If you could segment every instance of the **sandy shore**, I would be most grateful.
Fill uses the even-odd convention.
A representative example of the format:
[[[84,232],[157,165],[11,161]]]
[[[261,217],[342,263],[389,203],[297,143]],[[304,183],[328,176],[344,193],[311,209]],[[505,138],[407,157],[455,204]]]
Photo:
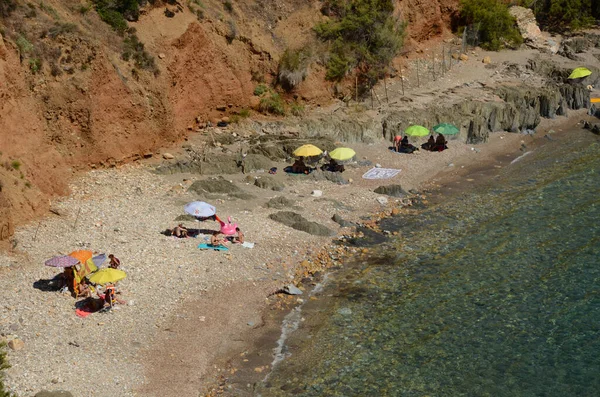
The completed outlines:
[[[268,218],[276,209],[266,208],[265,203],[273,197],[284,196],[295,201],[296,212],[331,229],[338,235],[351,232],[330,219],[336,213],[349,221],[362,223],[368,214],[388,212],[401,203],[391,197],[382,206],[373,190],[381,185],[400,184],[405,190],[431,187],[465,175],[471,169],[502,163],[501,159],[513,159],[522,154],[521,147],[532,143],[534,137],[496,132],[488,143],[475,147],[456,141],[450,141],[450,149],[440,153],[419,152],[413,155],[400,155],[387,150],[388,142],[352,145],[360,158],[390,168],[401,169],[400,175],[388,180],[367,180],[360,178],[371,166],[349,167],[344,176],[353,180],[349,185],[341,185],[278,173],[276,177],[287,185],[283,193],[257,188],[243,175],[229,175],[225,177],[256,198],[248,200],[217,198],[213,200],[220,215],[232,217],[243,229],[247,240],[256,244],[252,250],[235,245],[227,252],[202,251],[196,248],[218,226],[215,222],[185,223],[187,227],[203,229],[199,238],[177,239],[159,234],[163,229],[176,226],[175,218],[183,213],[183,205],[199,197],[186,189],[195,180],[207,178],[194,175],[161,176],[151,173],[152,164],[138,163],[114,169],[92,171],[72,181],[72,196],[53,203],[54,214],[17,230],[15,253],[0,255],[0,288],[3,292],[0,307],[0,333],[3,340],[21,339],[24,343],[23,349],[9,352],[10,369],[6,371],[6,385],[21,396],[32,395],[41,390],[68,390],[76,396],[192,396],[202,390],[206,379],[212,380],[226,357],[243,352],[246,347],[265,335],[261,330],[270,292],[298,279],[298,263],[310,264],[320,251],[327,248],[331,240],[292,229]],[[114,254],[121,259],[128,277],[120,283],[121,298],[128,303],[107,314],[94,314],[84,319],[75,316],[73,297],[33,288],[34,281],[52,278],[58,271],[42,265],[45,259],[77,249],[85,249]],[[542,127],[559,129],[568,119],[545,120]],[[585,113],[570,111],[571,121],[580,118]],[[322,197],[311,197],[312,190],[322,190]],[[261,177],[264,173],[251,173],[250,177]],[[286,164],[273,164],[281,170]]]

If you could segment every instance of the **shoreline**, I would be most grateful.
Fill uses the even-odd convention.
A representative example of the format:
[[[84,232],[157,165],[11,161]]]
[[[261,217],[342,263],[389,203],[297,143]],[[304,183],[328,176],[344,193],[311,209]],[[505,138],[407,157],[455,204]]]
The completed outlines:
[[[0,287],[8,293],[0,312],[2,339],[24,341],[24,349],[9,352],[10,369],[6,371],[8,387],[22,395],[33,394],[43,389],[71,391],[74,395],[165,396],[194,395],[224,374],[231,357],[238,356],[257,342],[268,343],[276,334],[274,326],[284,313],[279,307],[291,308],[298,297],[267,298],[271,292],[321,269],[319,263],[328,263],[328,251],[337,235],[350,233],[330,219],[333,214],[341,215],[345,220],[373,227],[400,202],[391,196],[386,205],[379,204],[374,189],[380,185],[399,184],[405,189],[429,190],[448,184],[485,167],[504,164],[531,136],[503,132],[492,134],[489,143],[471,146],[451,139],[449,149],[443,152],[400,155],[386,150],[387,142],[381,140],[375,145],[353,144],[360,158],[402,171],[396,178],[385,180],[365,181],[360,177],[370,166],[350,168],[343,175],[354,179],[348,186],[278,174],[277,178],[287,185],[282,193],[253,186],[254,179],[263,177],[264,173],[224,176],[252,198],[236,199],[227,195],[206,196],[218,207],[220,215],[232,215],[243,227],[247,240],[257,243],[253,249],[234,247],[226,254],[198,250],[195,245],[203,239],[175,239],[161,235],[160,231],[175,225],[184,203],[198,199],[200,195],[187,191],[193,180],[206,180],[211,177],[190,174],[158,175],[150,173],[151,163],[132,164],[114,169],[92,171],[72,181],[73,194],[54,203],[53,213],[36,222],[19,227],[15,233],[16,251],[10,255],[0,254]],[[40,264],[49,257],[87,248],[117,255],[129,277],[121,283],[122,297],[129,303],[106,315],[94,314],[85,320],[74,316],[72,297],[31,288],[34,281],[51,277],[57,272]],[[303,233],[273,221],[267,217],[280,210],[264,207],[270,198],[284,196],[295,200],[296,212],[333,230],[336,236],[324,238]],[[575,123],[587,110],[569,111],[569,116],[544,121],[541,131]],[[93,362],[98,376],[85,385],[75,381],[87,373],[86,364]],[[218,228],[214,223],[186,223],[206,231]],[[336,252],[333,266],[337,266],[344,252]],[[314,190],[322,190],[323,196],[318,198],[311,195]],[[105,355],[105,346],[111,346],[112,356]],[[261,375],[269,371],[266,367],[256,372]]]
[[[315,277],[305,282],[304,294],[300,296],[280,295],[278,299],[270,303],[264,310],[265,325],[258,335],[254,335],[244,348],[226,358],[222,358],[213,362],[217,371],[212,373],[213,383],[203,389],[201,395],[251,396],[256,385],[265,382],[274,368],[271,363],[278,363],[285,359],[273,358],[276,350],[281,348],[280,344],[292,338],[295,331],[306,333],[302,312],[302,308],[309,303],[313,306],[320,303],[311,301],[321,299],[312,295],[327,287],[327,279],[331,274],[335,280],[336,275],[347,271],[371,252],[370,248],[352,247],[347,243],[341,246],[348,249],[339,260],[350,265],[335,266],[318,273]],[[520,158],[524,155],[518,153],[531,153],[547,143],[546,137],[549,131],[559,139],[565,139],[565,130],[579,128],[581,118],[594,119],[580,111],[577,115],[544,125],[534,136],[521,136],[527,138],[527,150],[521,151],[522,146],[514,147],[510,150],[498,152],[493,158],[487,157],[483,163],[474,162],[461,168],[446,171],[444,175],[438,175],[424,182],[419,193],[427,203],[427,207],[436,205],[439,200],[448,198],[448,195],[460,194],[463,189],[471,190],[478,184],[490,183],[488,178],[498,175],[499,169],[511,164],[516,159]],[[366,224],[376,226],[385,218],[401,215],[403,211],[411,211],[410,206],[402,207],[394,206],[399,209],[399,214],[395,215],[389,211],[369,214]],[[322,249],[327,252],[339,252],[340,247],[334,239]],[[468,187],[462,186],[455,186],[466,179],[471,182]],[[288,329],[290,320],[296,322],[294,329]],[[319,325],[311,323],[310,327]]]

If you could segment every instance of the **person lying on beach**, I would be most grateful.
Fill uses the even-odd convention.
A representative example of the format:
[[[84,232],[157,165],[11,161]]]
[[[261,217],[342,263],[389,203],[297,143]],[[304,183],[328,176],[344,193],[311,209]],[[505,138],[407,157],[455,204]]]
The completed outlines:
[[[109,263],[109,267],[113,269],[117,269],[120,267],[121,263],[119,259],[117,258],[112,254],[110,254],[109,257],[110,261]]]
[[[237,236],[234,237],[233,240],[234,243],[238,243],[243,244],[244,242],[244,236],[239,227],[235,229],[237,233]]]
[[[425,150],[431,151],[435,145],[435,140],[433,136],[434,135],[430,135],[428,141],[425,143],[421,145],[421,148]]]
[[[78,299],[80,297],[84,297],[86,298],[91,297],[92,291],[91,287],[84,278],[82,281],[78,286],[77,295]]]
[[[115,284],[105,284],[103,294],[100,288],[97,288],[97,296],[104,300],[105,305],[108,305],[109,308],[111,308],[117,303],[121,304],[125,304],[126,302],[116,297],[117,292]]]
[[[214,231],[210,239],[210,245],[214,247],[222,246],[224,243],[224,242],[219,236],[220,232],[218,231]]]
[[[181,224],[179,224],[173,229],[172,234],[177,237],[179,238],[183,238],[188,237],[188,230]]]

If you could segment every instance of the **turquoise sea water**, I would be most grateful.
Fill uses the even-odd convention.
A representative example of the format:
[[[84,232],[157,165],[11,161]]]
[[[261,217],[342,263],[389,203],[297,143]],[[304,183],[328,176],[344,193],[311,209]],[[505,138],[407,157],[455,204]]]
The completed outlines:
[[[596,139],[578,131],[567,150],[552,142],[516,163],[506,167],[484,185],[446,199],[438,197],[436,204],[382,222],[382,229],[399,232],[399,236],[377,248],[378,254],[336,274],[317,300],[304,307],[305,324],[289,342],[290,356],[279,365],[255,394],[268,396],[600,396],[600,145]]]

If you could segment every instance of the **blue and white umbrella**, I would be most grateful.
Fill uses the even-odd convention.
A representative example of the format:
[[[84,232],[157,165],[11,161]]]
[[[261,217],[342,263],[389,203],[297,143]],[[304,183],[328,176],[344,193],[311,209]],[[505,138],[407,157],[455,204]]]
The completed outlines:
[[[201,201],[195,201],[189,203],[185,205],[184,210],[187,213],[196,217],[202,218],[212,216],[216,214],[216,208],[208,203]]]
[[[102,264],[106,261],[107,257],[106,254],[102,253],[93,257],[92,258],[93,263],[97,266],[96,267],[100,268]]]

